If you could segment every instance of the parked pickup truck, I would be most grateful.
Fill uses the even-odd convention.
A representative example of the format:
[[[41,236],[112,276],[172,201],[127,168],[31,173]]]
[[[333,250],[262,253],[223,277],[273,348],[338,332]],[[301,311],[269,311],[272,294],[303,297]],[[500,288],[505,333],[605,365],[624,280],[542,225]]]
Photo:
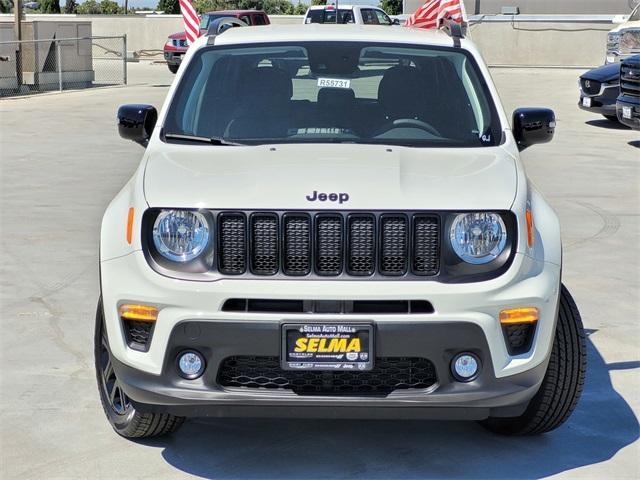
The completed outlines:
[[[640,4],[638,4],[626,20],[615,28],[608,32],[607,41],[606,63],[613,63],[622,61],[625,58],[640,53]]]
[[[202,15],[200,26],[201,34],[206,32],[211,22],[217,19],[227,17],[238,18],[250,26],[270,25],[270,21],[268,16],[264,11],[258,10],[226,10],[209,12]],[[188,48],[185,31],[181,31],[170,35],[163,49],[166,62],[170,71],[175,74],[180,66],[182,59]]]

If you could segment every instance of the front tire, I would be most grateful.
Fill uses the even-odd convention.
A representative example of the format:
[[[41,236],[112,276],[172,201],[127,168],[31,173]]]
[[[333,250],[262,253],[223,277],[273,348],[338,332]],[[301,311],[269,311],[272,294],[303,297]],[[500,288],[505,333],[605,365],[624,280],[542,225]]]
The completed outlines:
[[[104,412],[110,424],[116,433],[126,438],[140,438],[160,436],[174,432],[182,425],[184,418],[166,414],[146,413],[138,410],[131,403],[118,380],[111,362],[111,355],[104,325],[102,299],[97,306],[94,345],[95,367],[100,398]]]
[[[547,371],[539,390],[521,416],[509,418],[490,418],[481,422],[483,426],[496,433],[507,435],[535,435],[545,433],[557,428],[567,420],[575,408],[582,392],[586,373],[586,344],[585,335],[580,314],[574,301],[566,287],[561,285],[560,303],[554,341]]]

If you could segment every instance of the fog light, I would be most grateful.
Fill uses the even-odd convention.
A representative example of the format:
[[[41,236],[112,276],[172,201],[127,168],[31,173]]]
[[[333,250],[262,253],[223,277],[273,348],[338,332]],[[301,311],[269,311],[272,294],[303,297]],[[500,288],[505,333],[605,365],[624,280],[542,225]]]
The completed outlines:
[[[201,376],[204,370],[205,365],[204,360],[200,354],[194,351],[187,351],[181,353],[178,357],[178,369],[181,376],[187,379],[195,379]]]
[[[468,382],[476,378],[479,371],[479,366],[480,364],[478,358],[474,355],[470,353],[460,353],[452,360],[452,372],[457,381]]]

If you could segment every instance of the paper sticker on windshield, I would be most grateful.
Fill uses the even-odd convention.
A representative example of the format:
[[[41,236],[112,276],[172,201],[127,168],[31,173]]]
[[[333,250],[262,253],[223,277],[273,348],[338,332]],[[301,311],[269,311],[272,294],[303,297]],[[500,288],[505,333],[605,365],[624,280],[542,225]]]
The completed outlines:
[[[319,78],[318,77],[317,85],[318,87],[341,88],[350,89],[350,80],[346,79]]]

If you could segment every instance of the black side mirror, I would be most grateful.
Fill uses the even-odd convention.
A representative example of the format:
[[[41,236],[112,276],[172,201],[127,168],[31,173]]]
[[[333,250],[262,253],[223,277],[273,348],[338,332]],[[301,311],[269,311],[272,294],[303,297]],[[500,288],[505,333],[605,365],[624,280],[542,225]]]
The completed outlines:
[[[154,106],[142,104],[127,104],[119,107],[117,115],[118,119],[118,129],[119,133],[122,138],[134,141],[146,147],[155,126],[158,115]]]
[[[521,108],[515,110],[513,116],[513,133],[519,150],[521,151],[530,146],[535,144],[546,143],[551,141],[554,135],[556,122],[555,121],[555,115],[552,110],[544,108]]]
[[[394,18],[392,21],[392,25],[399,25],[401,24],[399,19],[398,18]]]

